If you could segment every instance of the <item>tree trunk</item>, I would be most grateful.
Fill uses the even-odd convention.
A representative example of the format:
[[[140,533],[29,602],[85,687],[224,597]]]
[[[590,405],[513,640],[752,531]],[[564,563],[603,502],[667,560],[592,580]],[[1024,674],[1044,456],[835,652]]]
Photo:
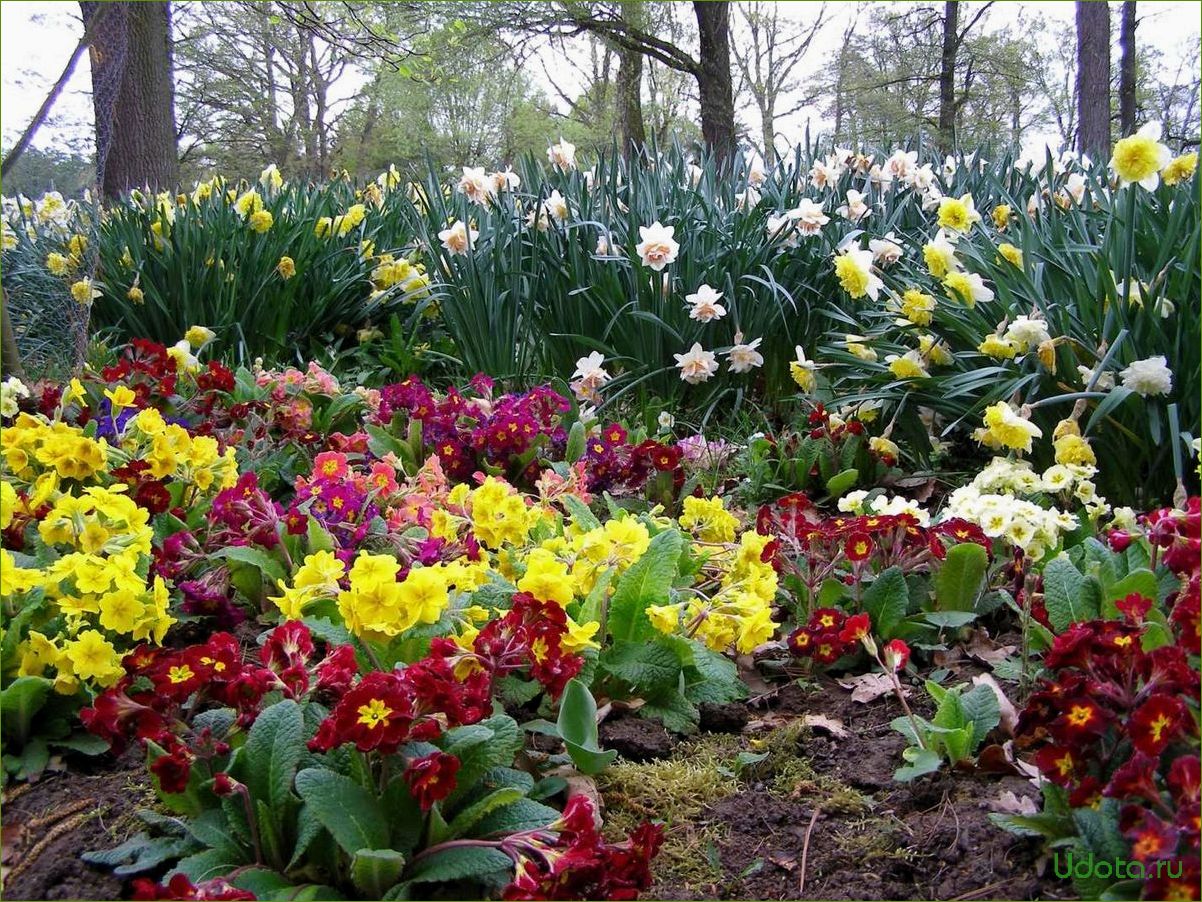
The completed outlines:
[[[1136,0],[1128,0],[1123,3],[1120,33],[1121,56],[1119,93],[1120,135],[1125,136],[1132,134],[1135,130],[1136,122],[1136,45],[1135,41],[1136,23]]]
[[[939,81],[939,107],[938,112],[939,146],[946,155],[952,153],[955,148],[955,124],[956,114],[955,91],[955,72],[958,44],[958,21],[959,3],[954,0],[945,3]]]
[[[729,2],[709,2],[694,0],[693,6],[699,29],[699,66],[696,72],[700,101],[702,136],[720,166],[732,158],[735,150],[735,126],[729,38]]]
[[[79,0],[85,27],[91,27],[94,16],[104,16],[94,24],[90,50],[97,146],[98,177],[104,197],[114,197],[131,188],[145,186],[158,191],[173,188],[178,181],[169,2],[103,2]]]
[[[1100,159],[1108,156],[1110,148],[1110,47],[1109,14],[1107,3],[1096,0],[1076,0],[1077,58],[1077,78],[1076,89],[1078,109],[1077,147],[1080,152],[1094,154]]]
[[[616,81],[617,123],[622,156],[632,159],[647,142],[641,100],[641,91],[644,62],[642,54],[628,48],[618,47],[619,65]],[[624,20],[641,26],[642,13],[641,4],[636,1],[621,3],[621,15]]]
[[[770,102],[760,106],[761,124],[761,133],[763,144],[763,161],[765,166],[772,166],[776,163],[775,143],[775,120],[774,105]]]

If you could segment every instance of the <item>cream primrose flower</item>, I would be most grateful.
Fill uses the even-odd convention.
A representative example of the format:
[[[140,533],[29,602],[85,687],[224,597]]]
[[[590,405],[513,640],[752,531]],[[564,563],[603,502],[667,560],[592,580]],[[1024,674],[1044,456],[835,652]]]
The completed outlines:
[[[725,307],[718,302],[723,297],[722,293],[706,284],[702,284],[695,293],[686,295],[686,302],[690,306],[689,317],[694,320],[705,323],[721,319],[727,312]]]
[[[734,343],[728,353],[730,372],[741,374],[763,365],[764,360],[762,355],[756,350],[762,341],[761,337],[744,344],[742,331],[736,331],[734,338]]]
[[[1172,371],[1168,368],[1166,357],[1158,355],[1146,359],[1135,361],[1119,374],[1123,386],[1144,397],[1156,395],[1168,395],[1172,388]]]
[[[7,417],[14,417],[19,411],[19,399],[31,397],[30,389],[26,387],[22,381],[15,376],[11,376],[0,383],[0,415]]]
[[[471,247],[480,235],[476,229],[471,229],[461,220],[457,220],[450,227],[439,232],[438,236],[444,248],[453,255],[466,255],[470,253]]]
[[[640,226],[639,231],[642,241],[635,247],[644,265],[658,272],[676,260],[680,245],[673,239],[674,227],[662,225],[658,220],[650,226]]]
[[[484,167],[473,167],[463,166],[462,171],[462,176],[457,185],[457,191],[465,196],[472,202],[482,206],[488,206],[492,203],[496,189],[493,181],[485,172]]]
[[[688,384],[694,385],[707,381],[718,371],[718,364],[714,353],[703,349],[698,341],[686,354],[674,354],[676,365],[680,370],[680,378]]]

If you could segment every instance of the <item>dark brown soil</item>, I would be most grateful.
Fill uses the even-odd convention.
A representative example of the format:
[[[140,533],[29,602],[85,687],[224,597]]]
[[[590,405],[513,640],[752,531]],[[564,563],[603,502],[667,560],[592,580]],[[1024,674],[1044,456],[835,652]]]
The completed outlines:
[[[888,726],[902,711],[891,697],[860,705],[832,681],[823,679],[817,687],[784,686],[753,716],[785,722],[788,715],[818,714],[841,721],[848,735],[838,738],[812,729],[801,734],[796,754],[807,760],[819,779],[833,778],[866,796],[867,810],[813,812],[830,797],[805,780],[788,796],[764,782],[746,779],[738,792],[708,807],[698,824],[724,827],[716,852],[722,878],[706,886],[655,885],[646,896],[659,899],[714,897],[726,899],[1073,899],[1072,886],[1044,872],[1039,843],[1011,836],[989,822],[990,801],[1006,791],[1037,799],[1037,789],[1019,777],[943,772],[905,784],[893,782],[892,774],[901,763],[902,738]]]
[[[599,728],[599,737],[602,748],[615,750],[624,758],[631,761],[642,762],[670,756],[675,746],[675,740],[661,724],[632,714],[622,714],[603,721]]]
[[[107,755],[96,759],[72,758],[69,771],[48,772],[37,782],[7,787],[3,797],[3,856],[5,876],[2,896],[6,900],[105,900],[122,898],[123,881],[108,870],[90,866],[79,859],[81,852],[112,847],[137,830],[132,811],[145,805],[145,768],[143,755],[135,748],[117,760]]]

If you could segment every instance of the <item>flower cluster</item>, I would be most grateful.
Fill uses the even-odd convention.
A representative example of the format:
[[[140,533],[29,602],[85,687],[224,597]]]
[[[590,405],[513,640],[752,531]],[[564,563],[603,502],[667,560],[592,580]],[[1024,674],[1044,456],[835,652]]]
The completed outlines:
[[[570,799],[560,819],[543,829],[510,835],[500,842],[500,847],[516,864],[515,877],[502,893],[502,898],[510,900],[561,899],[633,899],[651,884],[650,863],[658,852],[663,840],[663,826],[645,823],[636,828],[627,840],[618,844],[605,843],[598,829],[598,811],[590,798],[582,794]]]
[[[711,650],[722,652],[734,647],[741,653],[749,653],[772,637],[779,624],[771,618],[778,587],[778,577],[773,565],[776,544],[771,537],[747,530],[735,542],[734,529],[737,521],[718,504],[708,504],[700,499],[686,498],[686,510],[680,520],[682,527],[692,526],[706,546],[718,546],[706,560],[705,566],[716,578],[717,588],[709,597],[699,594],[686,601],[647,607],[647,614],[653,626],[663,633],[680,633],[700,639]],[[691,513],[687,507],[689,501],[699,502]]]
[[[216,737],[205,728],[195,734],[189,724],[200,702],[235,709],[238,727],[247,728],[254,722],[269,691],[299,699],[313,691],[336,696],[346,691],[358,668],[351,645],[332,647],[324,657],[315,661],[315,647],[307,627],[291,622],[271,631],[259,651],[259,663],[245,661],[237,641],[228,633],[215,633],[206,643],[174,651],[141,646],[124,658],[124,675],[80,713],[87,730],[104,739],[118,752],[131,740],[154,745],[157,751],[151,768],[164,792],[179,793],[186,789],[193,766],[200,760],[216,770],[229,749],[226,737]]]
[[[1171,898],[1179,886],[1197,888],[1199,839],[1199,774],[1197,709],[1199,674],[1188,662],[1188,654],[1197,654],[1196,640],[1188,646],[1185,630],[1179,633],[1177,643],[1144,650],[1151,599],[1132,594],[1117,603],[1124,620],[1078,622],[1057,638],[1044,659],[1049,673],[1031,697],[1019,720],[1018,742],[1035,750],[1034,761],[1046,778],[1067,790],[1072,807],[1091,806],[1104,796],[1122,802],[1119,828],[1131,844],[1131,855],[1145,867],[1164,859],[1184,859],[1186,874],[1178,878],[1153,878],[1144,885],[1144,898]]]

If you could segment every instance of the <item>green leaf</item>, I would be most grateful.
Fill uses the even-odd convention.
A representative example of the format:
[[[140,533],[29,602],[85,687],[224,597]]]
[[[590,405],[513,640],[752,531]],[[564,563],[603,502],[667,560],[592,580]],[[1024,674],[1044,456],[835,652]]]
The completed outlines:
[[[227,546],[209,553],[211,557],[224,558],[254,566],[270,583],[273,588],[278,581],[286,580],[287,576],[280,561],[265,552],[251,546]]]
[[[963,543],[950,548],[934,580],[936,607],[942,611],[973,611],[975,602],[981,590],[988,565],[988,555],[983,547],[975,543]]]
[[[1088,580],[1071,562],[1066,555],[1061,554],[1048,563],[1044,569],[1044,598],[1049,620],[1055,633],[1063,632],[1070,624],[1095,618],[1099,615],[1099,601],[1096,581]]]
[[[529,799],[520,799],[512,803],[489,813],[477,825],[474,832],[477,837],[487,837],[539,829],[555,821],[561,815],[558,810]]]
[[[887,569],[877,577],[864,593],[862,607],[871,617],[874,633],[880,638],[886,640],[893,638],[897,627],[905,617],[909,601],[908,588],[902,570],[895,566]]]
[[[482,776],[492,768],[511,765],[524,743],[523,733],[516,721],[504,714],[494,716],[474,725],[454,728],[446,732],[439,742],[443,750],[460,758],[460,767],[456,777],[456,787],[443,803],[448,810],[457,801],[465,796]]]
[[[859,473],[857,469],[852,468],[841,471],[827,480],[825,484],[827,491],[832,498],[839,498],[853,487],[856,483],[859,477]]]
[[[598,729],[596,719],[596,703],[589,689],[576,678],[567,683],[561,698],[557,725],[559,733],[575,766],[582,773],[590,775],[599,773],[613,761],[617,754],[615,750],[601,751],[598,741]]]
[[[894,774],[894,780],[901,782],[907,782],[923,775],[935,772],[941,767],[942,759],[937,752],[915,746],[909,746],[903,750],[902,755],[907,764],[896,770]]]
[[[680,734],[690,734],[697,731],[700,717],[697,707],[676,689],[655,696],[638,709],[639,716],[651,719],[659,719],[667,729]]]
[[[601,670],[644,692],[677,686],[682,667],[681,660],[672,648],[661,642],[625,643],[614,645],[604,651],[598,660]]]
[[[586,440],[584,424],[578,420],[570,429],[563,459],[569,463],[574,463],[584,455]],[[569,498],[579,501],[574,496],[568,495],[565,499]],[[584,527],[590,529],[596,527]]]
[[[362,849],[375,849],[387,847],[388,841],[387,818],[378,800],[359,784],[349,778],[323,768],[307,768],[296,775],[296,789],[310,807],[314,816],[330,833],[341,848],[350,855]]]
[[[996,693],[987,685],[982,684],[963,694],[960,698],[961,711],[973,727],[972,738],[972,750],[976,750],[987,734],[997,726],[1000,720],[1000,708]]]
[[[242,782],[246,784],[253,799],[266,803],[278,835],[282,836],[286,833],[284,819],[291,807],[293,782],[304,747],[304,726],[301,707],[294,700],[283,700],[263,710],[250,729],[239,763]]]
[[[352,855],[351,868],[351,876],[355,887],[364,893],[364,898],[375,899],[381,898],[400,878],[405,865],[405,857],[401,853],[391,849],[361,849]]]
[[[51,681],[42,677],[32,676],[23,676],[16,679],[0,692],[0,728],[4,737],[15,742],[19,749],[27,740],[33,719],[44,704],[52,686]]]
[[[1151,570],[1140,568],[1132,571],[1120,580],[1110,585],[1104,593],[1101,614],[1104,618],[1115,619],[1120,616],[1115,602],[1123,599],[1132,594],[1142,595],[1155,603],[1159,596],[1159,583],[1157,577]]]
[[[588,506],[577,496],[570,494],[565,494],[559,499],[567,510],[575,526],[584,531],[590,531],[601,526],[600,522]]]
[[[508,855],[496,848],[488,847],[453,847],[433,852],[414,861],[407,878],[407,882],[414,883],[445,882],[477,878],[500,871],[511,871],[514,865]]]
[[[957,629],[970,623],[977,619],[977,614],[971,611],[935,611],[919,614],[909,619],[913,622],[924,623],[939,629]]]
[[[645,553],[619,579],[610,604],[608,619],[608,632],[617,641],[632,642],[655,634],[646,613],[646,608],[651,605],[661,605],[669,602],[671,585],[679,566],[679,558],[684,545],[684,537],[678,530],[668,529],[653,537]]]
[[[516,786],[498,789],[459,812],[447,826],[444,838],[452,839],[464,836],[486,816],[495,810],[510,804],[524,797],[524,791]]]
[[[1047,840],[1061,839],[1076,835],[1076,829],[1071,818],[1062,815],[1045,813],[1030,815],[1013,815],[997,813],[991,813],[988,818],[997,826],[1015,835],[1041,837]]]

